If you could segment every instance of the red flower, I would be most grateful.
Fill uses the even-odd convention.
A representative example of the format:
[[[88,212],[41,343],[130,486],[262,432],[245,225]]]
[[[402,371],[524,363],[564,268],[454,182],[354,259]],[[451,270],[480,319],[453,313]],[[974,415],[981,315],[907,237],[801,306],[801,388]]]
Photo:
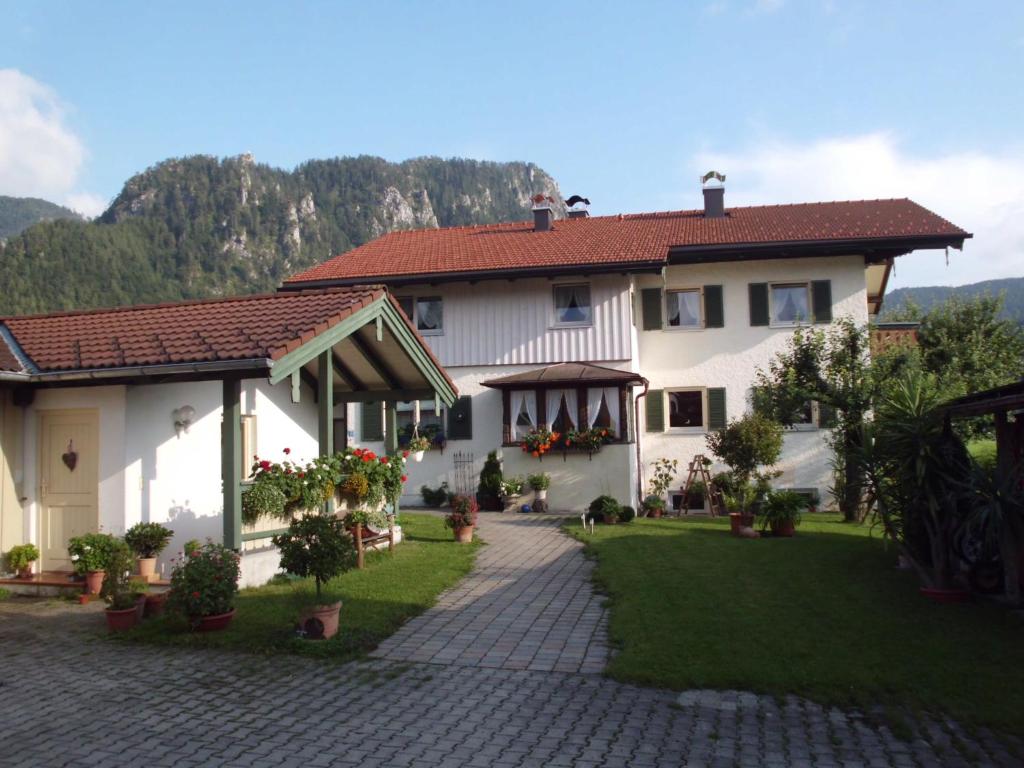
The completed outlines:
[[[286,455],[290,454],[291,453],[291,449],[286,447],[286,448],[283,449],[283,453]]]
[[[292,474],[292,470],[290,468],[286,468],[284,471],[284,474],[288,475]]]
[[[196,591],[195,590],[192,594],[192,597],[198,599],[200,596],[200,592]]]
[[[360,457],[363,455],[364,451],[360,448],[356,448],[353,452],[353,455]]]
[[[405,483],[407,481],[407,477],[406,475],[402,475],[401,478],[401,482]]]
[[[402,453],[402,457],[404,458],[408,458],[409,454],[409,452],[408,450],[404,450]]]
[[[361,460],[365,463],[367,463],[373,460],[369,455],[363,455]]]
[[[305,473],[304,472],[300,472],[297,476],[300,478],[304,478],[305,477]]]
[[[380,462],[384,464],[386,464],[389,462],[389,458],[386,456],[382,457],[381,456]]]
[[[271,468],[271,464],[268,460],[264,460],[259,463],[260,468],[264,470],[268,470]]]

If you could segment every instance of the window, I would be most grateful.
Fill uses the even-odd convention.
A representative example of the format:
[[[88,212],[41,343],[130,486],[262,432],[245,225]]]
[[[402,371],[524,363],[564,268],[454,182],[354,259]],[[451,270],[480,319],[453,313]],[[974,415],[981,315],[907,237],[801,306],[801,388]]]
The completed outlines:
[[[698,329],[703,327],[702,305],[700,289],[666,291],[667,324],[669,327]]]
[[[511,422],[511,437],[513,441],[522,440],[530,430],[536,428],[537,420],[536,405],[537,401],[536,392],[532,390],[514,390],[509,393],[509,399]]]
[[[257,454],[256,415],[243,415],[241,418],[241,441],[242,455],[241,478],[243,481],[249,479],[253,463]]]
[[[419,404],[419,415],[418,432],[420,436],[435,440],[439,434],[443,434],[444,414],[444,408],[442,407],[440,416],[435,411],[435,400],[421,400]],[[396,423],[399,445],[403,446],[407,445],[416,428],[416,410],[414,401],[396,402]]]
[[[704,413],[704,395],[703,390],[676,390],[668,392],[669,428],[703,428],[705,424]]]
[[[792,284],[771,284],[770,289],[771,313],[771,326],[790,326],[811,322],[810,299],[810,292],[808,283],[794,283]]]
[[[561,432],[576,428],[576,423],[578,419],[578,398],[576,389],[552,389],[547,391],[545,401],[546,414],[545,414],[546,422],[551,430]]]
[[[443,333],[443,299],[437,296],[429,297],[421,297],[404,296],[396,298],[402,310],[418,330],[425,335],[434,335]]]
[[[554,294],[555,320],[556,325],[589,325],[592,321],[592,309],[589,285],[554,285]]]
[[[590,423],[584,426],[592,428],[596,427],[609,429],[618,434],[620,427],[619,421],[620,407],[620,390],[616,387],[607,387],[599,388],[593,387],[587,389],[587,415]]]

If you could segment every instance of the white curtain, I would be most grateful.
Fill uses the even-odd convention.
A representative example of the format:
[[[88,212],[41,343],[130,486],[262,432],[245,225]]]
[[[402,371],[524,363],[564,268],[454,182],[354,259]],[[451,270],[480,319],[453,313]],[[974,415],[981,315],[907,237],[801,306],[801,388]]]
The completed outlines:
[[[567,420],[571,428],[576,428],[578,419],[578,398],[576,389],[568,389],[563,390],[566,406]]]
[[[608,409],[610,420],[611,429],[618,432],[620,421],[620,409],[619,392],[616,387],[605,387],[603,391],[604,400]]]
[[[536,413],[536,393],[532,390],[512,390],[510,394],[510,411],[512,423],[511,427],[514,438],[523,437],[529,429],[537,426]],[[518,424],[520,416],[524,410],[530,423],[530,427],[523,427]]]
[[[546,423],[549,429],[551,429],[557,418],[563,396],[563,390],[555,389],[547,390],[546,397]]]
[[[598,388],[589,388],[587,391],[587,406],[589,423],[586,427],[593,427],[599,415],[602,401],[604,398],[604,389]]]

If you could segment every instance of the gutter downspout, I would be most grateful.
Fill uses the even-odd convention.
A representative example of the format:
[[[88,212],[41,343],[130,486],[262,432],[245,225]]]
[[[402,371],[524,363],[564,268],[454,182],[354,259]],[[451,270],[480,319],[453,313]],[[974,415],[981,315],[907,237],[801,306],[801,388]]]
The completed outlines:
[[[634,400],[634,421],[636,452],[637,478],[637,496],[638,510],[642,507],[644,482],[640,435],[639,407],[640,403],[640,399],[647,396],[649,388],[649,382],[646,378],[642,378],[644,390]]]

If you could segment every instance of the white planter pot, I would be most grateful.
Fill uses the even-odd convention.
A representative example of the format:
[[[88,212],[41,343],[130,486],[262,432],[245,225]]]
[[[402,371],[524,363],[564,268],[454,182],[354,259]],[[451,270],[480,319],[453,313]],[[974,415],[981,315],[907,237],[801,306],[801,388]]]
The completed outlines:
[[[424,456],[425,451],[421,450],[420,451],[416,451],[412,453],[413,459],[417,462],[421,462]]]
[[[547,489],[541,489],[539,490],[535,490],[535,498],[538,500],[545,500],[547,495]]]

